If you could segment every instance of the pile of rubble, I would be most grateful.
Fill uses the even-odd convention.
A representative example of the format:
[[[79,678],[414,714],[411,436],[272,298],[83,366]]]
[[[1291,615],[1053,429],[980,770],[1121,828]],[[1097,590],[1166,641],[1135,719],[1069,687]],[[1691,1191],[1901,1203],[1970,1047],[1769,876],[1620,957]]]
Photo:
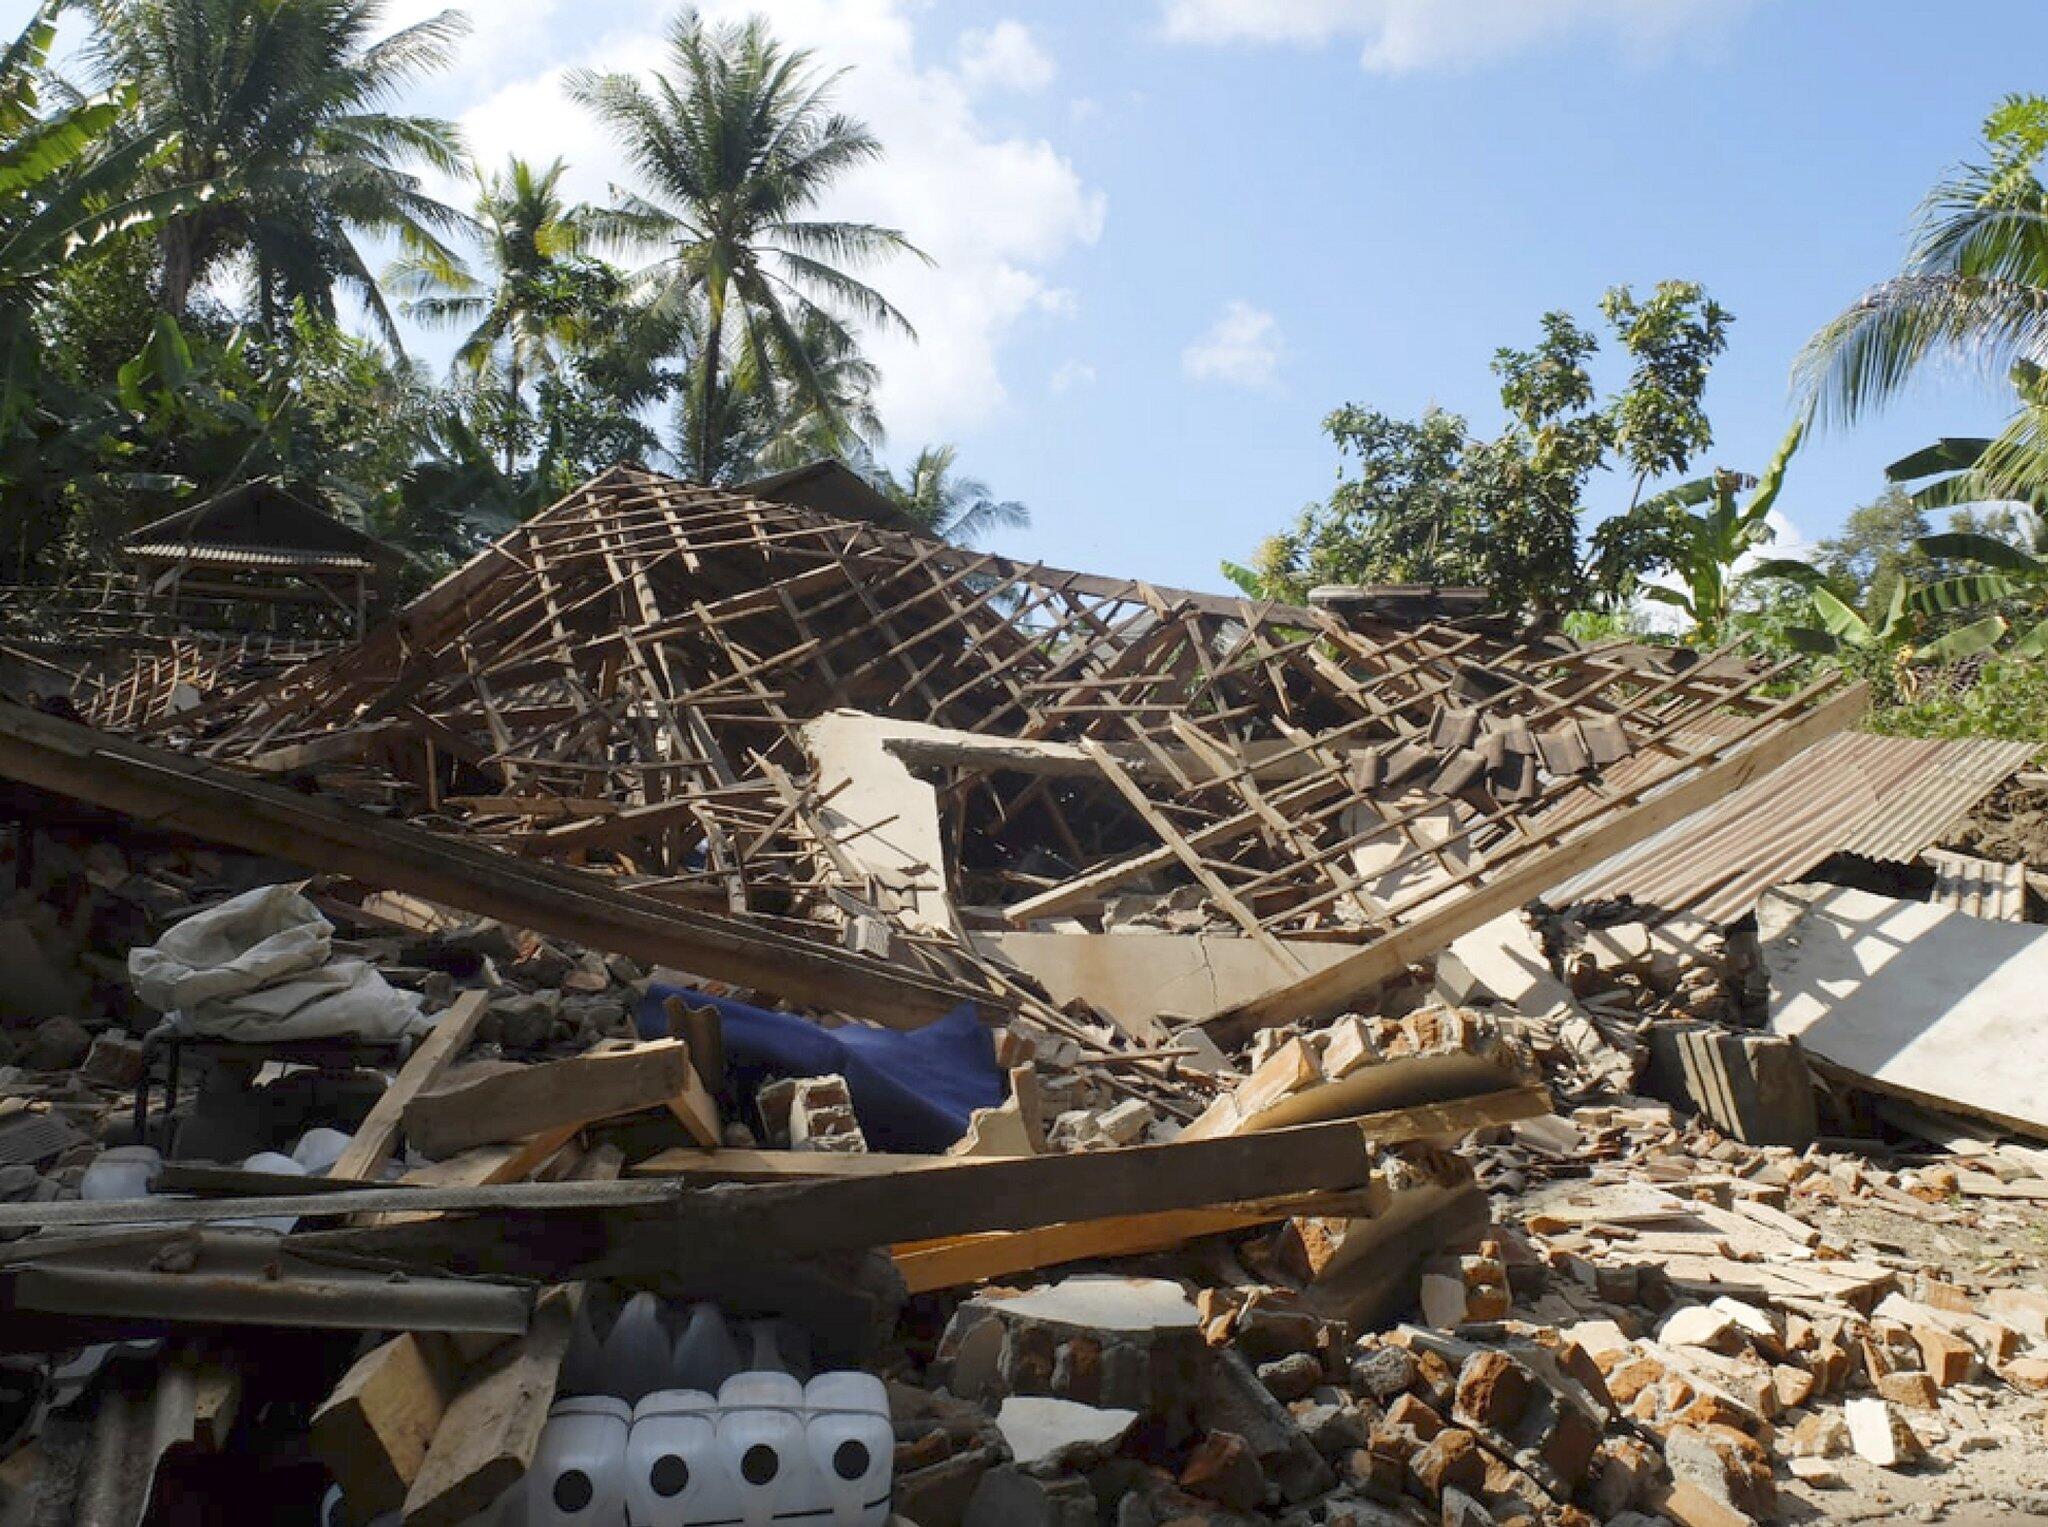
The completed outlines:
[[[1822,883],[1774,891],[1737,923],[1617,901],[1535,900],[1840,730],[1861,701],[1836,678],[1789,698],[1744,660],[1534,642],[1473,615],[1442,625],[1360,597],[1341,618],[1011,564],[870,525],[620,471],[539,517],[349,653],[183,704],[125,736],[0,702],[0,877],[0,1350],[0,1522],[220,1520],[222,1512],[344,1523],[906,1521],[920,1527],[1739,1522],[2031,1504],[2048,1482],[2048,1298],[2038,1290],[2048,1166],[2022,1042],[1992,1076],[1952,1052],[2012,1041],[2003,992],[1971,986],[1983,962],[2048,975],[2029,909],[1939,865],[1926,900]]]

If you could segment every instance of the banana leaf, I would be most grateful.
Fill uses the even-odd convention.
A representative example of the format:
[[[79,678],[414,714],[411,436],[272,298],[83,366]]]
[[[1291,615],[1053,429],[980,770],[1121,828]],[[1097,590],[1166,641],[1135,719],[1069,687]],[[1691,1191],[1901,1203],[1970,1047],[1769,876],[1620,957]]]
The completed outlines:
[[[1903,482],[1944,473],[1966,471],[1976,466],[1992,442],[1987,437],[1943,437],[1934,443],[1892,463],[1885,468],[1885,476],[1892,482]]]
[[[1992,650],[2008,629],[2006,621],[2001,616],[1993,616],[1948,633],[1938,640],[1919,649],[1916,655],[1943,663],[1953,663]]]
[[[1959,576],[1914,588],[1909,600],[1910,607],[1917,613],[1935,615],[1970,609],[2011,597],[2019,591],[2019,584],[2000,572]]]
[[[1916,544],[1931,557],[1973,561],[2001,571],[2030,577],[2048,574],[2048,563],[1997,537],[1974,532],[1947,532],[1920,538]]]
[[[1866,645],[1871,637],[1870,627],[1860,614],[1823,586],[1811,590],[1811,601],[1824,629],[1841,642],[1851,645]]]
[[[1807,585],[1820,583],[1824,576],[1820,570],[1801,560],[1789,558],[1762,559],[1748,570],[1748,576],[1755,578],[1781,578]]]

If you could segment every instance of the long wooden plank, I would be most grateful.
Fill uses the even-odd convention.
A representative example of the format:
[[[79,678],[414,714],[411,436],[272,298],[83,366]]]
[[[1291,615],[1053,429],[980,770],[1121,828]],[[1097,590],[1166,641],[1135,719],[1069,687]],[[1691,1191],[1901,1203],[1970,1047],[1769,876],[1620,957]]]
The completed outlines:
[[[417,1045],[385,1093],[377,1100],[350,1143],[325,1176],[334,1180],[368,1180],[376,1177],[390,1156],[408,1103],[437,1080],[455,1058],[467,1047],[487,1007],[488,995],[483,992],[462,993],[441,1016],[431,1033]]]
[[[520,1183],[481,1187],[401,1187],[221,1201],[77,1201],[0,1205],[0,1230],[115,1224],[183,1224],[263,1217],[338,1218],[365,1212],[625,1213],[650,1229],[663,1221],[689,1230],[726,1228],[749,1247],[853,1248],[1094,1218],[1234,1203],[1284,1194],[1343,1190],[1361,1185],[1370,1169],[1370,1146],[1432,1138],[1549,1112],[1546,1089],[1534,1086],[1326,1123],[1211,1140],[1128,1147],[1121,1150],[1023,1158],[960,1158],[948,1169],[919,1173],[915,1193],[890,1176],[694,1188],[682,1181]]]
[[[1436,952],[1460,936],[1529,901],[1554,884],[1675,823],[1726,794],[1742,788],[1822,738],[1850,725],[1868,706],[1868,686],[1860,682],[1804,714],[1793,717],[1737,753],[1706,765],[1690,778],[1600,822],[1548,852],[1536,853],[1434,911],[1412,919],[1348,958],[1214,1017],[1224,1027],[1262,1027],[1337,1013],[1419,959]]]
[[[1221,1140],[1067,1156],[991,1161],[916,1175],[914,1192],[892,1177],[698,1189],[653,1210],[563,1216],[502,1212],[469,1221],[445,1220],[388,1230],[302,1235],[294,1242],[308,1251],[342,1253],[403,1265],[539,1279],[672,1277],[684,1286],[712,1287],[753,1267],[790,1265],[856,1249],[1066,1223],[1235,1205],[1270,1197],[1365,1190],[1380,1158],[1367,1139],[1406,1140],[1461,1133],[1486,1123],[1539,1114],[1549,1107],[1541,1087],[1370,1118]]]
[[[974,1164],[976,1158],[875,1152],[847,1154],[833,1152],[726,1149],[707,1151],[677,1147],[648,1157],[626,1169],[628,1177],[690,1177],[708,1181],[762,1182],[857,1177],[885,1177],[905,1173],[952,1169]]]
[[[968,1284],[1074,1261],[1134,1255],[1169,1249],[1195,1238],[1253,1228],[1299,1215],[1340,1216],[1361,1212],[1357,1195],[1316,1194],[1252,1204],[1063,1223],[1027,1231],[1001,1232],[898,1245],[890,1255],[911,1294]]]
[[[970,1001],[1001,1008],[1001,999],[736,918],[666,903],[588,872],[514,858],[476,845],[251,779],[177,754],[111,736],[10,703],[0,703],[0,774],[73,799],[85,800],[161,827],[399,890],[604,950],[855,1014],[898,1028],[917,1028]]]

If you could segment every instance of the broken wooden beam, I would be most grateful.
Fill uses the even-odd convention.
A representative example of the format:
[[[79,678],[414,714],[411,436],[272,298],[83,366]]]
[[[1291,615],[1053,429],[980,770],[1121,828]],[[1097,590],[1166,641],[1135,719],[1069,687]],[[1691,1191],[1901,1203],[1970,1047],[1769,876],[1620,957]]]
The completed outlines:
[[[404,1128],[414,1148],[430,1158],[445,1158],[475,1147],[548,1134],[668,1104],[693,1089],[701,1093],[687,1045],[676,1039],[639,1044],[612,1040],[576,1057],[528,1065],[512,1063],[459,1069],[442,1078],[432,1090],[420,1092],[404,1105]]]
[[[416,1046],[385,1093],[377,1100],[347,1146],[325,1176],[331,1179],[368,1180],[376,1178],[392,1153],[407,1105],[422,1091],[432,1086],[469,1044],[489,1002],[487,992],[462,993],[439,1018],[432,1032]]]
[[[530,1331],[489,1359],[447,1406],[404,1501],[403,1518],[406,1527],[458,1527],[493,1506],[508,1487],[522,1478],[535,1453],[572,1336],[580,1287],[551,1290],[538,1303]]]
[[[457,1389],[462,1364],[451,1345],[428,1333],[404,1333],[370,1351],[354,1364],[310,1419],[309,1444],[340,1486],[351,1520],[360,1523],[402,1508]]]
[[[600,949],[873,1019],[896,1029],[920,1027],[969,1001],[1000,1009],[1005,1002],[989,992],[961,987],[735,917],[681,907],[588,872],[528,861],[314,796],[308,796],[172,752],[114,737],[7,702],[0,702],[0,775],[126,814],[159,829],[178,832],[399,890]]]

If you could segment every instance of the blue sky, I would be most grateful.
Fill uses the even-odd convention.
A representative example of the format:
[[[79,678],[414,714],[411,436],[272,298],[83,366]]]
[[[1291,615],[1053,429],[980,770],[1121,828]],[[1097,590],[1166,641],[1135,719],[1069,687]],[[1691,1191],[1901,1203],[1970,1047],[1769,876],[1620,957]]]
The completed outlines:
[[[1239,557],[1331,485],[1338,463],[1319,420],[1345,400],[1410,415],[1434,403],[1498,427],[1492,350],[1533,341],[1541,311],[1561,306],[1590,319],[1607,285],[1697,278],[1737,317],[1708,396],[1719,464],[1756,469],[1789,423],[1788,366],[1808,334],[1898,262],[1915,203],[1944,169],[1970,152],[1982,114],[2005,92],[2048,88],[2048,8],[2027,0],[1987,0],[1970,8],[1970,46],[1960,46],[1952,8],[1895,0],[1146,0],[1036,4],[892,0],[773,0],[760,6],[783,35],[850,69],[841,96],[882,134],[892,156],[844,188],[833,209],[898,224],[940,264],[875,273],[920,328],[920,344],[881,343],[893,460],[931,439],[957,442],[966,469],[1031,507],[1035,523],[998,547],[1051,563],[1213,589],[1219,557]],[[615,153],[558,88],[563,66],[649,67],[665,7],[616,0],[476,0],[463,67],[422,94],[420,105],[461,119],[480,158],[568,156],[588,197],[625,175]],[[1987,430],[2003,412],[1996,392],[1965,377],[1943,377],[1856,432],[1824,436],[1796,461],[1781,505],[1799,537],[1823,536],[1880,488],[1882,464],[1938,434]],[[395,17],[430,14],[434,0],[391,0]]]

